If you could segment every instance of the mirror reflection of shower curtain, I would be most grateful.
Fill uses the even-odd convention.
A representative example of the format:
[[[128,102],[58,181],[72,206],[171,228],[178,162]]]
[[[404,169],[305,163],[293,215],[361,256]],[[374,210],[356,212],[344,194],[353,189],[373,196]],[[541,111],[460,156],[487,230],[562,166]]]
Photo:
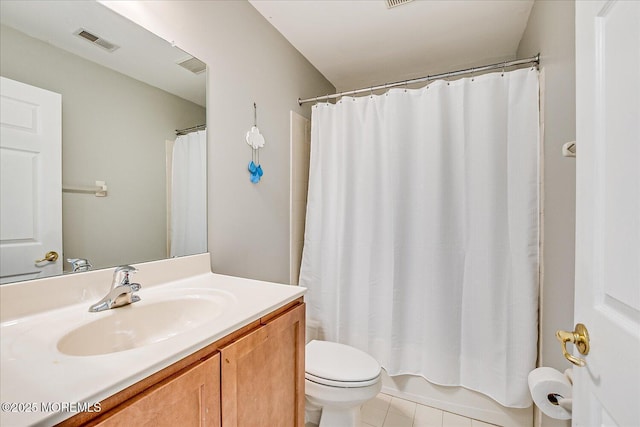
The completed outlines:
[[[179,136],[176,140],[173,149],[171,197],[170,250],[170,257],[196,254],[206,252],[207,248],[206,181],[206,130]]]

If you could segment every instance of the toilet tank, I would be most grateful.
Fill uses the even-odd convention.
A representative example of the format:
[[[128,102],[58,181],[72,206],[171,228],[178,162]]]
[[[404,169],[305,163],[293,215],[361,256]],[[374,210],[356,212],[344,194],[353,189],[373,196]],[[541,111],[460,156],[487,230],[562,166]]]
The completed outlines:
[[[310,319],[306,319],[306,336],[305,343],[308,343],[313,340],[323,340],[322,334],[320,328],[320,322],[316,320]]]

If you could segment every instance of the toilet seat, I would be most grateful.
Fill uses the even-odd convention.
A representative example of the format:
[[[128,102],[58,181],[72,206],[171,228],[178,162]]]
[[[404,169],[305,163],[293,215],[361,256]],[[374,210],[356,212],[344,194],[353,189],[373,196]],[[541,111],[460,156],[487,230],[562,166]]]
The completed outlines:
[[[377,361],[367,354],[355,348],[339,343],[313,340],[306,345],[305,378],[310,381],[327,386],[345,388],[365,387],[375,384],[379,381],[381,369]]]
[[[380,379],[379,375],[376,377],[367,381],[355,382],[340,381],[319,377],[313,375],[305,372],[305,379],[312,382],[322,385],[333,387],[346,388],[350,388],[365,387],[376,384]]]

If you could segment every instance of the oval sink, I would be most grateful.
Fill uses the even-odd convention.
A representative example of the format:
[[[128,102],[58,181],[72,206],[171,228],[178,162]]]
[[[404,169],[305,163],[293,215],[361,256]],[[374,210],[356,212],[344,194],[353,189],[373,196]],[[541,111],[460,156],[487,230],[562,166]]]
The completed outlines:
[[[198,327],[218,317],[224,311],[224,306],[217,301],[207,299],[191,298],[179,298],[170,300],[143,304],[137,303],[110,310],[101,314],[106,316],[81,326],[68,333],[58,341],[57,348],[63,354],[75,356],[89,356],[106,354],[128,350],[159,342]]]

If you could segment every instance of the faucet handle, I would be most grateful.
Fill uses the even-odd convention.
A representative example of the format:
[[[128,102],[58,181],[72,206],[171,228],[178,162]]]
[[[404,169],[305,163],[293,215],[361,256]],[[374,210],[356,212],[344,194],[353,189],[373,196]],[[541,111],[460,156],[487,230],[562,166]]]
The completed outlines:
[[[128,265],[118,266],[114,271],[113,280],[113,286],[124,284],[129,284],[129,275],[137,272],[138,271],[135,267]]]
[[[115,272],[122,272],[120,271],[127,272],[132,272],[134,273],[138,271],[138,269],[130,265],[121,265],[123,266],[118,266],[115,270]]]

